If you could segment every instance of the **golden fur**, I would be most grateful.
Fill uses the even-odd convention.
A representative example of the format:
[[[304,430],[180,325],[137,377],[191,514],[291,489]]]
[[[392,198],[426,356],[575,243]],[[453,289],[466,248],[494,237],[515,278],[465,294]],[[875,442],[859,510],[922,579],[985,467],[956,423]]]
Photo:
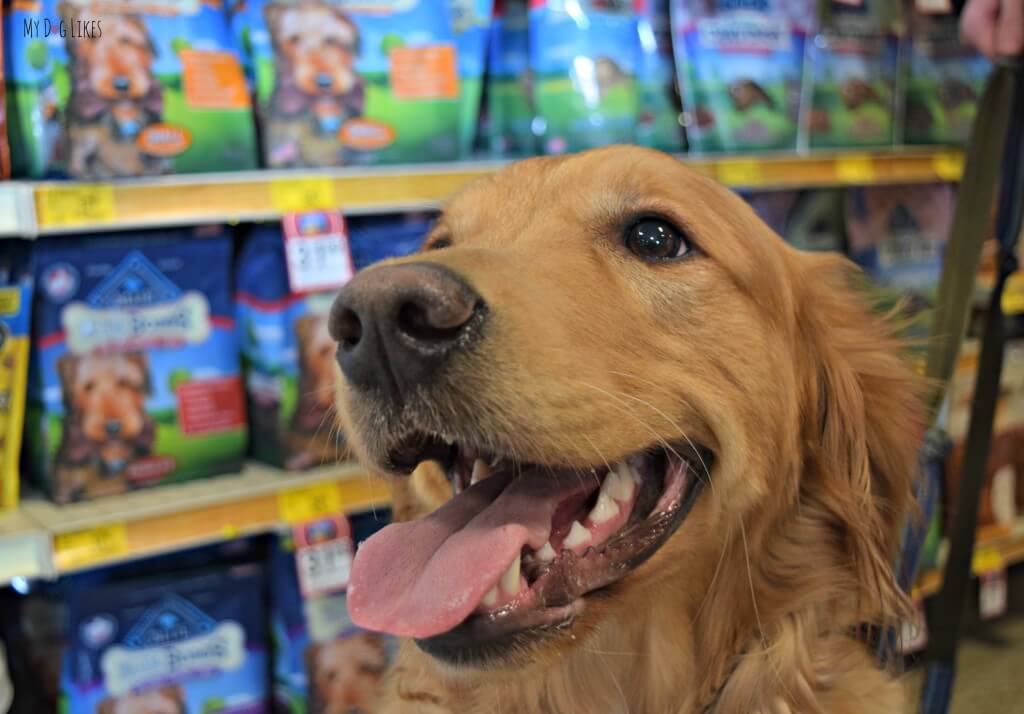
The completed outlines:
[[[568,157],[527,160],[473,184],[450,202],[428,240],[426,252],[396,262],[429,261],[444,265],[470,283],[492,311],[485,340],[454,363],[436,404],[452,433],[525,461],[574,465],[606,464],[653,445],[692,440],[716,452],[711,479],[686,521],[653,557],[611,588],[589,595],[584,613],[565,634],[518,653],[505,667],[453,670],[405,642],[376,712],[388,713],[467,712],[686,714],[893,713],[903,711],[902,689],[890,674],[880,671],[857,631],[863,623],[882,625],[905,613],[907,602],[890,573],[900,524],[911,505],[911,478],[921,426],[917,377],[901,358],[892,326],[871,312],[852,266],[840,256],[797,252],[770,231],[738,196],[666,155],[639,148],[613,147]],[[684,230],[701,253],[676,263],[647,264],[624,249],[622,235],[637,215],[662,215]],[[451,493],[437,468],[427,465],[395,484],[396,513],[403,519],[430,510]],[[367,462],[375,440],[363,405],[339,379],[338,410],[352,447]]]

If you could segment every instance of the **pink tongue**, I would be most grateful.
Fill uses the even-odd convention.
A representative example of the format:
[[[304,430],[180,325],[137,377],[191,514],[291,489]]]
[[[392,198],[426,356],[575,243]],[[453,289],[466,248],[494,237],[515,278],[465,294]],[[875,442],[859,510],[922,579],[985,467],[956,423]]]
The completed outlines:
[[[471,487],[422,520],[388,525],[361,545],[353,563],[347,598],[349,612],[355,626],[405,637],[423,638],[447,632],[465,620],[525,545],[537,550],[548,540],[552,517],[560,502],[575,494],[595,490],[598,484],[575,473],[550,473],[536,468],[513,480],[508,474],[495,475]]]

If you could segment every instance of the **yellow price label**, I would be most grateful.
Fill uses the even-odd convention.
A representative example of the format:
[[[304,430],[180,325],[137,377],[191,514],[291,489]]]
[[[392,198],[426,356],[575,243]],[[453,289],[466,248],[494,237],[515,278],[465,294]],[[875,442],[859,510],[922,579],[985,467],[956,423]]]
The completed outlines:
[[[993,548],[978,548],[975,553],[972,562],[972,569],[975,574],[981,574],[1002,571],[1005,567],[1005,562],[1000,552]]]
[[[307,522],[333,515],[339,515],[342,511],[342,505],[340,491],[337,484],[332,482],[286,490],[279,493],[278,498],[279,514],[283,521],[290,524],[295,524]]]
[[[764,180],[761,162],[751,159],[727,159],[718,162],[716,168],[717,179],[724,184],[734,187],[754,187],[764,185]]]
[[[113,187],[107,184],[82,184],[84,185],[46,186],[37,191],[37,208],[39,227],[43,228],[56,227],[74,227],[113,223],[116,219],[116,214]]]
[[[0,289],[0,315],[15,315],[19,313],[21,302],[21,288],[10,288]]]
[[[280,179],[273,180],[270,185],[270,193],[271,203],[275,210],[284,213],[298,213],[315,210],[334,209],[338,207],[334,189],[334,183],[329,177],[316,177],[314,178]]]
[[[1007,281],[1004,292],[1002,296],[1002,308],[1004,313],[1008,315],[1024,314],[1024,276],[1018,273],[1010,276]]]
[[[55,535],[54,544],[54,557],[59,570],[75,569],[98,564],[122,557],[128,553],[128,547],[126,527],[124,523],[114,523],[93,528]]]
[[[835,164],[835,173],[838,180],[843,183],[857,185],[863,185],[872,183],[876,175],[874,163],[871,157],[866,154],[849,154],[837,158]]]
[[[938,178],[945,181],[957,181],[962,177],[965,161],[965,155],[961,152],[948,151],[937,153],[932,160],[933,168]]]

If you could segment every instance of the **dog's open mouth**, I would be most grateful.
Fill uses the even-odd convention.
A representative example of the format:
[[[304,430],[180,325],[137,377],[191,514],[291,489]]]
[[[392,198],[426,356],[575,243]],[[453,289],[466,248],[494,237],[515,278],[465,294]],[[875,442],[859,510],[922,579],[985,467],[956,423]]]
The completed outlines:
[[[692,447],[648,450],[608,466],[581,469],[522,464],[463,445],[450,445],[433,436],[415,435],[391,453],[392,464],[407,469],[424,458],[442,462],[457,494],[435,512],[417,521],[390,525],[362,545],[354,562],[348,595],[350,615],[358,626],[416,639],[421,648],[442,659],[463,664],[481,660],[527,638],[541,636],[568,623],[583,610],[585,596],[617,582],[652,555],[682,523],[710,475],[712,454],[706,449]]]

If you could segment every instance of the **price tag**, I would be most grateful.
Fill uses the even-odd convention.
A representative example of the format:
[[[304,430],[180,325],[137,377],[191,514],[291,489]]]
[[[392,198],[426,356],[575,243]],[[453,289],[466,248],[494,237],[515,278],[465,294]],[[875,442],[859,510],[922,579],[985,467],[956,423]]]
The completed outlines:
[[[129,553],[125,523],[113,523],[89,529],[56,535],[54,543],[55,559],[59,570],[76,569],[116,559]]]
[[[913,605],[914,609],[911,619],[902,623],[899,646],[899,651],[905,655],[924,650],[927,644],[928,636],[926,620],[923,601],[916,599]]]
[[[1024,313],[1024,274],[1019,273],[1015,273],[1008,278],[1002,298],[1002,308],[1005,314],[1010,315],[1015,315]]]
[[[272,206],[282,214],[297,213],[319,210],[327,210],[336,209],[338,205],[335,198],[334,183],[329,177],[313,177],[313,178],[279,179],[270,182],[270,197]]]
[[[328,482],[281,491],[278,496],[278,504],[280,517],[285,522],[293,525],[318,520],[323,518],[340,514],[342,510],[340,491],[336,483]]]
[[[750,159],[728,159],[717,162],[716,169],[718,180],[724,184],[733,187],[756,187],[764,184],[762,166],[759,161]]]
[[[283,225],[287,270],[292,291],[299,294],[339,289],[356,273],[349,248],[347,229],[343,218],[339,212],[308,212],[284,216]]]
[[[83,184],[85,185],[49,186],[41,188],[37,193],[37,204],[38,220],[40,228],[78,226],[113,223],[116,217],[113,187],[106,184]]]
[[[961,152],[944,151],[936,154],[932,159],[933,167],[938,178],[945,181],[958,181],[962,176],[965,160],[964,154]]]
[[[1007,612],[1008,602],[1008,584],[1007,571],[1004,569],[982,573],[979,577],[979,615],[982,620],[988,620],[1003,616]]]
[[[863,185],[870,184],[875,178],[875,169],[873,161],[869,155],[863,154],[849,154],[837,158],[835,164],[835,173],[838,180],[843,183],[855,185]]]
[[[348,584],[354,552],[350,526],[345,516],[334,516],[296,526],[294,530],[294,539],[296,546],[295,559],[299,584],[303,597],[308,599],[343,591]]]
[[[986,573],[1001,571],[1005,569],[1005,564],[1000,552],[994,548],[988,547],[977,548],[972,560],[972,568],[974,573],[980,576]]]

